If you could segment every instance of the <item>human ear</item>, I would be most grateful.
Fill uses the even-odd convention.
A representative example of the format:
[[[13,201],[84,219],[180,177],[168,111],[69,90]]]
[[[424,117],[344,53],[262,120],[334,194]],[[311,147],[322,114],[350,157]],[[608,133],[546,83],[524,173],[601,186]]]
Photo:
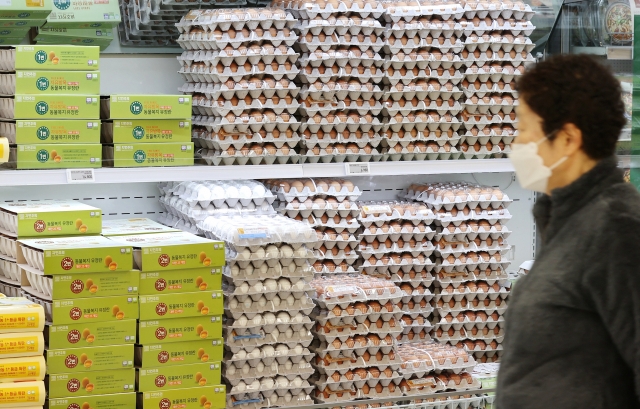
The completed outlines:
[[[581,149],[583,142],[582,132],[574,123],[566,123],[557,133],[553,141],[556,149],[562,153],[562,156],[570,156]]]

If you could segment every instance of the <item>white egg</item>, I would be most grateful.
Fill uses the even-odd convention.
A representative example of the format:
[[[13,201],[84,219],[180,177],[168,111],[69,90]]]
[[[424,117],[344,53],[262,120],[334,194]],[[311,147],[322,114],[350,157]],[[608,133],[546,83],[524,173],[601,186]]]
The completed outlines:
[[[233,298],[229,301],[229,308],[233,310],[234,310],[238,307],[238,303],[237,299]]]
[[[252,190],[247,186],[242,186],[239,190],[239,194],[240,198],[246,199],[250,199],[252,194]]]
[[[272,300],[272,302],[275,308],[279,308],[279,307],[281,304],[281,300],[279,296],[275,296]]]
[[[250,276],[253,275],[254,271],[254,268],[252,264],[248,264],[243,270],[243,271],[246,276]]]
[[[270,369],[273,374],[277,373],[279,369],[278,363],[277,361],[273,361],[270,366]]]
[[[265,263],[264,263],[260,266],[259,271],[259,272],[261,275],[265,275],[268,272],[269,268],[267,264]]]
[[[267,299],[263,296],[258,300],[258,306],[262,308],[264,308],[265,307],[267,303]]]
[[[234,265],[232,266],[231,267],[231,274],[234,278],[235,277],[239,276],[240,272],[240,269],[238,265]]]
[[[243,303],[243,307],[247,309],[251,308],[251,307],[253,303],[251,299],[249,298],[247,298]]]
[[[234,356],[235,359],[241,360],[246,358],[247,354],[245,350],[239,350]]]
[[[246,316],[244,315],[243,315],[237,320],[236,324],[241,327],[246,327],[248,320]]]
[[[261,389],[264,390],[269,390],[273,389],[274,385],[274,380],[271,378],[263,378],[261,382]]]
[[[295,299],[293,296],[294,295],[289,295],[286,299],[286,301],[288,306],[292,306],[294,305],[296,300]]]
[[[263,291],[263,286],[262,282],[258,281],[252,287],[252,291],[255,293],[262,293]]]
[[[265,367],[263,362],[261,361],[257,363],[256,370],[259,374],[260,373],[264,372]]]
[[[289,339],[293,337],[293,329],[289,327],[289,329],[288,327],[285,332],[285,336],[288,340]]]
[[[295,355],[300,355],[304,352],[304,348],[302,347],[303,346],[299,344],[295,346],[294,351]]]
[[[270,334],[274,340],[278,340],[278,339],[280,335],[280,331],[276,328],[274,328],[271,332]]]
[[[284,395],[284,399],[286,403],[291,402],[292,398],[293,399],[292,395],[288,392]]]
[[[294,387],[298,388],[302,386],[303,382],[302,378],[299,376],[297,376],[292,382],[292,383],[294,386]]]
[[[260,259],[264,259],[266,254],[265,250],[261,247],[254,251],[254,254],[255,258]]]
[[[278,356],[284,356],[288,355],[289,351],[289,349],[286,345],[282,344],[281,344],[276,347],[276,351]]]
[[[247,354],[247,358],[250,359],[258,358],[261,356],[261,352],[260,349],[256,348]]]
[[[246,386],[245,382],[241,381],[240,381],[236,387],[236,388],[238,391],[239,392],[244,392],[246,390]]]
[[[272,279],[268,279],[264,281],[264,287],[265,287],[267,291],[276,291],[278,288],[278,283],[276,280]]]
[[[266,255],[269,257],[274,258],[278,258],[279,256],[279,250],[277,246],[275,245],[268,245],[266,249]]]
[[[310,335],[308,330],[305,328],[304,328],[300,330],[298,334],[300,338],[306,338]]]
[[[252,323],[255,326],[260,326],[262,323],[262,319],[261,315],[257,315],[253,318]]]
[[[256,379],[247,387],[254,391],[258,391],[260,388],[260,381]]]
[[[293,367],[293,363],[289,360],[288,359],[285,363],[285,369],[287,370],[291,370]]]
[[[302,246],[295,251],[295,256],[299,258],[302,258],[307,256],[307,251],[305,247],[303,246]]]
[[[291,283],[288,279],[284,278],[278,280],[278,284],[279,284],[281,290],[286,291],[290,290],[291,288]]]
[[[291,263],[284,268],[289,271],[289,274],[295,274],[298,267],[297,266],[295,263]]]
[[[247,282],[243,282],[238,288],[238,292],[241,294],[244,294],[248,293],[250,288],[248,283]]]
[[[289,258],[293,257],[294,252],[292,248],[293,247],[287,246],[289,245],[285,245],[280,248],[280,250],[281,256],[284,258]]]
[[[266,189],[263,186],[259,185],[255,185],[252,190],[253,196],[257,198],[264,197],[266,193]]]
[[[280,323],[284,324],[288,324],[290,321],[290,315],[286,312],[280,312],[277,317],[277,321]]]
[[[225,189],[220,186],[214,186],[212,187],[211,188],[211,199],[213,200],[222,199],[226,199],[226,194]]]
[[[278,376],[276,379],[276,383],[279,388],[285,388],[289,386],[289,382],[286,377],[282,376]]]
[[[276,322],[276,318],[274,314],[269,312],[267,313],[265,313],[263,317],[266,324],[273,324]]]
[[[292,319],[292,321],[295,323],[302,323],[304,320],[304,316],[299,311]]]
[[[226,372],[227,374],[227,376],[231,376],[235,375],[236,371],[236,367],[233,365],[229,365]]]
[[[303,280],[299,280],[293,285],[294,289],[300,291],[298,290],[303,290],[305,287],[305,282]]]
[[[251,259],[252,254],[250,250],[251,249],[245,248],[239,254],[239,258],[244,260],[248,260]]]
[[[239,193],[237,188],[233,186],[227,186],[225,190],[226,190],[226,197],[229,198],[239,198]]]
[[[275,354],[275,349],[273,346],[269,345],[265,345],[262,349],[265,357],[273,357]]]

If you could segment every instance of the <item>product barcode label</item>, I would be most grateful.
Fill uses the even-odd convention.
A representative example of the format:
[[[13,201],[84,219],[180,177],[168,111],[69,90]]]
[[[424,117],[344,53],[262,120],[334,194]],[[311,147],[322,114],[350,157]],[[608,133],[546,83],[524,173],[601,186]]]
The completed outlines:
[[[94,169],[67,169],[67,183],[95,183],[95,178]]]

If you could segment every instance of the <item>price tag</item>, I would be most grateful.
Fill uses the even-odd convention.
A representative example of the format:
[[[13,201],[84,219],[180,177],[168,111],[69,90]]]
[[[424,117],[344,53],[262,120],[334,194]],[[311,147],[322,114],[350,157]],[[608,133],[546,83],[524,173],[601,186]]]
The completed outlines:
[[[359,287],[352,285],[338,285],[336,286],[329,286],[325,288],[325,296],[328,298],[338,297],[346,295],[357,295],[363,291]]]
[[[67,183],[95,183],[95,178],[94,169],[67,169],[66,173],[67,175]]]
[[[368,163],[345,163],[345,169],[346,175],[369,175],[370,173],[370,164]]]
[[[269,237],[267,228],[238,228],[238,239],[252,239],[265,238]]]
[[[362,209],[365,214],[368,215],[377,213],[378,214],[382,213],[383,214],[391,213],[392,211],[390,206],[388,205],[365,205],[367,206],[362,206]]]

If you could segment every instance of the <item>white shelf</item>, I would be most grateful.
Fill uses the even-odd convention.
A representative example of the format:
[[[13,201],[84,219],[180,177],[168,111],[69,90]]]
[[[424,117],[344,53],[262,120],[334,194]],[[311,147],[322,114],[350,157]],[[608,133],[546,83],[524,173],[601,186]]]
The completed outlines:
[[[106,184],[113,184],[170,181],[209,180],[254,179],[312,177],[345,177],[345,163],[284,165],[207,166],[152,168],[107,168],[95,169],[95,183]],[[419,175],[442,174],[497,173],[512,172],[513,168],[508,159],[483,159],[479,160],[458,160],[395,162],[370,162],[370,175]],[[66,170],[11,170],[9,171],[0,171],[0,187],[19,186],[67,185]]]

